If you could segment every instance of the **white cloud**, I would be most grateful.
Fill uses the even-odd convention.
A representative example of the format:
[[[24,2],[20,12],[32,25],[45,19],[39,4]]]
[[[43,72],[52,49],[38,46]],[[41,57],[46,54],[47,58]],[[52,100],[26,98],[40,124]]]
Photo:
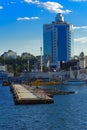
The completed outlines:
[[[87,26],[77,26],[75,27],[74,25],[73,29],[76,30],[83,29],[87,29]]]
[[[31,3],[37,5],[37,6],[45,9],[51,12],[58,13],[69,13],[73,11],[66,9],[68,10],[63,10],[63,6],[60,4],[56,2],[51,2],[49,1],[45,2],[41,2],[38,0],[24,0],[24,2]]]
[[[33,1],[31,0],[24,0],[24,2],[25,2],[29,3]]]
[[[39,7],[43,7],[43,8],[55,13],[68,13],[72,11],[68,10],[62,10],[63,6],[60,4],[56,2],[51,2],[47,1],[49,2],[37,2],[37,4]]]
[[[75,37],[74,42],[83,44],[86,43],[87,43],[87,37],[79,37],[81,38],[76,38]]]
[[[24,2],[35,4],[40,1],[38,0],[24,0]]]
[[[0,6],[0,10],[4,9],[3,8],[3,6]]]
[[[36,20],[40,18],[38,17],[29,17],[31,18],[27,17],[21,17],[17,18],[17,21],[23,21]]]

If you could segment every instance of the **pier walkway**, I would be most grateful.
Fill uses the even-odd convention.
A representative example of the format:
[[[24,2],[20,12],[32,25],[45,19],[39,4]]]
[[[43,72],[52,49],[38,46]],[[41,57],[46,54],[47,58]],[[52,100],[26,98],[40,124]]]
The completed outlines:
[[[54,102],[52,98],[51,98],[47,95],[43,92],[45,91],[41,91],[41,93],[39,92],[40,93],[37,92],[36,94],[36,91],[32,91],[28,89],[24,86],[19,84],[14,84],[12,85],[11,86],[11,91],[13,92],[15,104],[38,104],[49,103],[53,103]]]
[[[17,95],[19,99],[36,99],[37,97],[25,88],[21,85],[17,84],[15,84],[14,87],[15,92]]]

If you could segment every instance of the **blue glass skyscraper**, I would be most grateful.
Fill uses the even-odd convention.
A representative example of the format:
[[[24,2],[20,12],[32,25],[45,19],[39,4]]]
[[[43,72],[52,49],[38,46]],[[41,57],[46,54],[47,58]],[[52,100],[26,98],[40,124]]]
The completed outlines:
[[[72,25],[64,21],[64,19],[62,15],[63,14],[58,13],[56,16],[55,21],[50,24],[44,24],[43,27],[43,49],[44,57],[48,57],[46,56],[50,57],[51,63],[57,65],[55,64],[59,61],[65,61],[65,62],[69,60],[70,60],[72,51],[71,43],[72,39],[71,40],[72,36],[71,38],[72,34]]]

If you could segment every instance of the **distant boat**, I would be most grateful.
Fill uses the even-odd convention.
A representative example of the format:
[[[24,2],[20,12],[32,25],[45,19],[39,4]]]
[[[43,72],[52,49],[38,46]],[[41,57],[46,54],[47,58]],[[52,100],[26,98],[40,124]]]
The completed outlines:
[[[3,86],[7,86],[11,84],[7,81],[9,80],[3,80],[2,85]]]
[[[5,71],[0,71],[0,85],[3,81],[4,80],[8,78],[8,73]]]
[[[71,80],[68,80],[63,83],[68,85],[72,84],[70,85],[75,85],[76,84],[77,85],[86,84],[86,81],[82,80],[75,79]]]
[[[33,81],[31,82],[32,86],[37,86],[50,85],[54,85],[61,84],[61,82],[52,81],[48,81],[36,80],[37,81]]]

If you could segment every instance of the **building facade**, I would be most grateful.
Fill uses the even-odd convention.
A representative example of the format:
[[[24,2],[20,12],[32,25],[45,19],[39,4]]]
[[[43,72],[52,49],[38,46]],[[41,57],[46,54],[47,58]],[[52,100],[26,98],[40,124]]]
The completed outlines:
[[[55,21],[50,24],[44,24],[43,27],[43,48],[44,58],[46,55],[46,57],[48,56],[51,61],[50,60],[51,64],[57,65],[56,64],[60,61],[65,61],[65,62],[69,60],[70,60],[72,52],[72,47],[71,43],[72,39],[71,40],[72,36],[71,37],[72,33],[72,25],[67,23],[68,22],[65,22],[63,17],[62,14],[58,13],[55,18]]]
[[[86,57],[84,53],[85,52],[81,52],[79,56],[79,67],[82,69],[86,68]]]
[[[0,71],[7,71],[7,66],[5,65],[0,65]]]
[[[29,59],[31,57],[30,53],[25,52],[21,54],[21,57],[25,59]]]

